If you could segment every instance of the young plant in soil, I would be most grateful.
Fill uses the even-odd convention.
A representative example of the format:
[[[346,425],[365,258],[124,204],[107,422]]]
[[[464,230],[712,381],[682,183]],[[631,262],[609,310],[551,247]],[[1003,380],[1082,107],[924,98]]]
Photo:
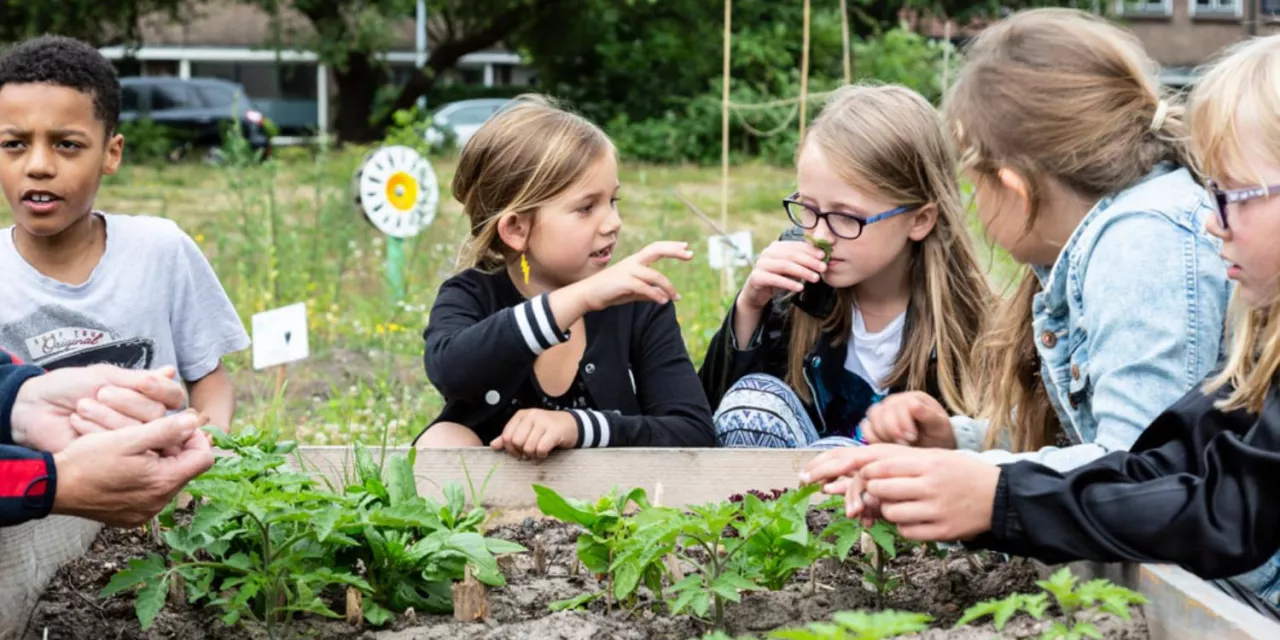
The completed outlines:
[[[479,581],[490,586],[505,586],[495,555],[525,551],[520,544],[482,536],[480,528],[486,517],[482,507],[468,509],[463,489],[453,482],[444,486],[445,505],[418,495],[413,469],[417,450],[388,458],[384,469],[379,469],[368,450],[358,443],[355,447],[356,482],[345,489],[345,497],[358,508],[335,514],[335,518],[318,522],[322,542],[335,534],[356,541],[339,552],[341,566],[362,567],[369,586],[362,601],[364,617],[372,625],[386,624],[394,615],[409,608],[430,613],[450,613],[453,608],[451,584],[462,579],[469,563]]]
[[[770,632],[767,638],[773,640],[885,640],[926,630],[932,618],[928,615],[890,610],[883,610],[872,613],[857,611],[835,613],[832,622],[812,623],[803,628],[782,629]],[[750,636],[741,636],[736,639],[722,632],[705,635],[702,640],[757,640]]]
[[[1063,620],[1057,621],[1041,635],[1041,640],[1081,640],[1086,637],[1102,639],[1102,635],[1092,622],[1077,619],[1081,613],[1095,611],[1110,613],[1126,620],[1130,619],[1129,606],[1148,602],[1145,596],[1104,579],[1096,579],[1077,586],[1078,579],[1064,566],[1047,579],[1036,582],[1044,591],[1038,594],[1015,594],[1003,599],[982,602],[969,608],[954,626],[959,627],[991,615],[995,628],[1000,631],[1014,615],[1021,611],[1038,620],[1043,618],[1049,607],[1049,596],[1053,597],[1062,612]]]
[[[739,602],[742,592],[763,588],[781,590],[799,571],[828,556],[846,560],[865,533],[884,551],[868,561],[867,579],[882,596],[899,582],[886,573],[884,556],[893,557],[897,540],[895,528],[883,521],[866,530],[828,502],[834,521],[820,536],[811,534],[807,520],[811,498],[820,489],[816,485],[794,490],[735,494],[728,501],[684,510],[651,506],[640,489],[619,496],[613,491],[592,505],[563,497],[548,488],[533,486],[543,514],[584,527],[577,546],[579,561],[597,575],[607,574],[609,583],[604,592],[634,608],[640,581],[676,615],[688,611],[721,627],[724,620],[724,602]],[[672,553],[692,568],[690,576],[674,576],[661,560]],[[600,597],[601,593],[589,593],[550,605],[553,610],[576,608]],[[632,516],[625,513],[632,503],[640,510]]]
[[[343,507],[338,496],[321,492],[309,476],[283,469],[286,455],[296,447],[292,442],[277,442],[254,430],[246,430],[235,438],[211,429],[216,445],[238,455],[219,458],[213,468],[186,487],[198,505],[189,524],[173,527],[162,536],[171,551],[167,559],[153,552],[146,559],[130,561],[128,568],[114,575],[100,595],[106,597],[137,586],[136,612],[145,631],[164,604],[172,583],[179,579],[189,603],[203,602],[223,610],[222,621],[230,626],[243,618],[263,624],[269,637],[279,637],[296,612],[308,612],[329,617],[340,617],[319,597],[329,586],[354,586],[368,590],[368,584],[354,573],[326,566],[321,561],[334,548],[355,542],[348,539],[319,540],[316,523],[333,518]],[[172,527],[172,512],[162,518]]]
[[[463,577],[466,565],[471,565],[479,578],[495,585],[504,583],[493,554],[524,550],[516,544],[483,538],[477,530],[484,513],[466,512],[458,487],[448,488],[449,504],[442,507],[417,495],[412,470],[413,456],[390,458],[386,483],[367,450],[356,447],[358,484],[341,493],[323,489],[311,476],[286,469],[286,457],[296,446],[250,428],[231,437],[211,429],[216,445],[237,455],[219,457],[213,468],[186,487],[197,505],[190,522],[177,526],[171,509],[164,515],[168,558],[153,553],[116,574],[102,592],[104,597],[137,587],[136,611],[145,631],[163,606],[171,585],[191,603],[220,608],[227,625],[246,619],[262,624],[270,638],[281,637],[298,612],[341,618],[327,603],[338,600],[342,587],[353,587],[364,594],[363,618],[377,626],[411,605],[430,612],[451,610],[450,583]]]
[[[614,599],[634,607],[637,588],[641,580],[655,593],[661,593],[662,578],[664,571],[661,561],[662,555],[633,554],[615,568],[615,563],[626,549],[635,549],[636,521],[624,516],[632,505],[643,510],[650,507],[646,492],[638,488],[619,495],[615,489],[592,504],[560,495],[550,488],[535,484],[533,488],[539,508],[545,516],[582,526],[585,530],[577,539],[577,558],[587,570],[598,576],[608,575],[609,583],[603,591],[584,594],[574,598],[551,603],[551,611],[557,611],[577,608],[604,596],[611,604]]]
[[[900,538],[895,527],[886,521],[878,520],[870,527],[864,527],[859,520],[847,518],[844,514],[844,503],[842,497],[833,497],[818,507],[831,513],[831,522],[820,536],[823,540],[831,540],[834,547],[834,556],[842,562],[847,561],[854,547],[859,546],[865,535],[872,540],[879,552],[863,553],[858,558],[864,569],[863,574],[865,582],[876,590],[878,606],[883,607],[886,596],[901,583],[900,579],[887,573],[888,560],[895,559]]]

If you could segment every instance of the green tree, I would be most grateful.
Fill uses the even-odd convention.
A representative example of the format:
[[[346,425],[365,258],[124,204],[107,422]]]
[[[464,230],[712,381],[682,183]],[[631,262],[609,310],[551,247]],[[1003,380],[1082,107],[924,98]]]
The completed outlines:
[[[398,26],[415,18],[415,0],[253,0],[271,15],[278,44],[313,50],[334,69],[338,96],[336,130],[341,140],[359,142],[377,139],[391,123],[394,111],[410,107],[430,89],[442,73],[455,67],[463,56],[498,44],[545,11],[567,0],[429,0],[429,37],[431,52],[425,67],[402,86],[385,114],[373,114],[374,98],[379,88],[388,83],[387,68],[378,58],[393,45],[393,34]],[[310,29],[290,29],[289,13],[305,18]]]
[[[176,21],[182,20],[183,10],[199,3],[192,0],[64,0],[58,1],[4,0],[0,3],[0,46],[47,33],[71,36],[97,46],[120,44],[136,44],[139,40],[139,21],[142,16],[164,13]]]

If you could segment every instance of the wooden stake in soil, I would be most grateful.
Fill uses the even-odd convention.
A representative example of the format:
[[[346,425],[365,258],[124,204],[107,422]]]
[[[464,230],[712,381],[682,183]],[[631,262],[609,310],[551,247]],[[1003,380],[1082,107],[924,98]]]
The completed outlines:
[[[481,621],[488,617],[488,604],[484,585],[476,579],[472,568],[469,564],[465,570],[464,580],[456,583],[452,586],[452,593],[454,604],[454,619],[463,622],[470,622]]]
[[[348,587],[346,594],[346,606],[345,617],[347,623],[354,626],[360,624],[364,616],[362,605],[362,593],[354,587]]]
[[[535,538],[533,545],[533,559],[535,572],[540,575],[544,575],[547,573],[546,558],[546,550],[544,542],[541,536]]]
[[[170,605],[179,606],[186,604],[186,598],[185,581],[181,574],[173,572],[169,586],[168,598]]]
[[[664,563],[668,571],[671,575],[671,580],[673,584],[683,581],[685,577],[678,558],[674,552],[667,554],[664,558]],[[663,491],[663,486],[661,482],[658,482],[655,487],[652,503],[655,507],[661,506]]]
[[[282,365],[276,366],[276,377],[272,399],[279,399],[287,379],[287,365]]]

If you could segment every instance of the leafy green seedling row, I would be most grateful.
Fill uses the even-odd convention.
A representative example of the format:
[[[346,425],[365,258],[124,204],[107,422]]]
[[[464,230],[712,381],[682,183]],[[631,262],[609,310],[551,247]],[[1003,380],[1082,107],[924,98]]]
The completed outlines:
[[[144,630],[151,626],[173,584],[179,583],[188,603],[217,608],[228,626],[244,620],[260,624],[271,638],[282,637],[297,613],[306,613],[335,618],[342,617],[329,606],[348,586],[361,592],[364,619],[379,627],[407,609],[430,613],[452,612],[451,586],[470,567],[479,581],[495,587],[505,584],[495,556],[524,551],[521,545],[482,536],[480,528],[486,516],[481,508],[468,508],[464,490],[453,484],[444,487],[445,504],[418,495],[413,470],[415,452],[390,457],[381,469],[365,447],[355,446],[355,482],[339,492],[319,485],[310,475],[287,469],[286,457],[296,446],[250,428],[231,437],[211,428],[215,445],[236,455],[219,457],[213,468],[186,487],[197,505],[189,523],[177,524],[172,506],[162,516],[168,555],[150,554],[114,575],[100,595],[104,597],[136,588],[136,612]]]

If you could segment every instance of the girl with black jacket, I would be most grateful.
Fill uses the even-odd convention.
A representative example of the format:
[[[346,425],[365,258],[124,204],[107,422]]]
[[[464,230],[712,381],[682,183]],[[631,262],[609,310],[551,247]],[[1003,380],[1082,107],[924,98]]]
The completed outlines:
[[[451,189],[471,221],[472,234],[459,259],[464,270],[441,285],[426,328],[424,361],[428,376],[447,401],[442,413],[414,442],[419,447],[490,446],[518,457],[546,457],[553,449],[630,446],[708,446],[713,443],[710,410],[685,347],[672,303],[679,298],[667,278],[649,265],[664,258],[691,259],[686,243],[657,242],[610,267],[621,226],[617,206],[619,188],[615,147],[597,126],[537,99],[524,99],[490,119],[464,147]]]
[[[860,443],[857,428],[871,406],[892,391],[924,390],[955,411],[969,406],[969,356],[990,306],[991,294],[965,226],[955,171],[955,158],[934,108],[922,96],[902,86],[851,86],[832,96],[800,145],[797,160],[797,192],[782,202],[793,228],[763,251],[706,355],[700,376],[713,407],[717,441],[723,447],[822,448]],[[814,245],[804,242],[807,231]]]

